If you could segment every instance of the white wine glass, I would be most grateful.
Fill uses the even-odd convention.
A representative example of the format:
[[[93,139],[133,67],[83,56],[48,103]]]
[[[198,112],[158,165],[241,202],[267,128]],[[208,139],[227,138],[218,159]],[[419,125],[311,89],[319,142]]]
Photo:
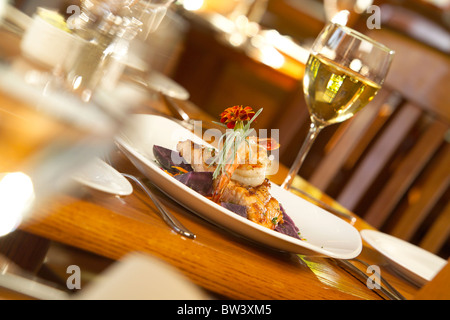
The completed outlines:
[[[303,81],[303,88],[310,115],[311,123],[308,134],[289,172],[282,185],[284,189],[289,190],[295,177],[315,140],[322,129],[329,125],[342,122],[350,118],[369,103],[375,96],[383,84],[394,56],[394,51],[362,34],[346,26],[330,23],[322,31],[314,42],[305,70]]]

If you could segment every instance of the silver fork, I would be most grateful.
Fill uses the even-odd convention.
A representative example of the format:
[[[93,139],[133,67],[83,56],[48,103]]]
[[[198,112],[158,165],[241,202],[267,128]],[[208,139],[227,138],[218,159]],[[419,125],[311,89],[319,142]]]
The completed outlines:
[[[130,174],[121,172],[122,175],[136,183],[147,195],[153,202],[157,208],[160,216],[174,231],[181,235],[191,239],[195,239],[196,235],[188,229],[172,215],[153,193],[145,184],[142,180],[135,176]],[[113,167],[114,167],[110,158],[109,154],[105,154],[104,158],[107,163]],[[120,152],[120,149],[116,149]]]
[[[384,278],[379,273],[375,272],[375,276],[376,276],[381,280],[382,284],[375,290],[378,290],[386,297],[391,300],[406,300],[406,298],[399,292]],[[369,276],[351,263],[350,261],[342,259],[334,259],[337,263],[341,265],[344,269],[348,269],[359,277],[364,279],[367,283]],[[356,258],[351,260],[358,262],[362,264],[368,268],[371,265],[361,260]]]
[[[138,178],[132,175],[124,173],[120,173],[125,177],[135,182],[148,196],[153,202],[156,206],[161,217],[173,230],[182,235],[188,238],[195,239],[196,235],[190,231],[173,216],[157,198],[144,183]]]

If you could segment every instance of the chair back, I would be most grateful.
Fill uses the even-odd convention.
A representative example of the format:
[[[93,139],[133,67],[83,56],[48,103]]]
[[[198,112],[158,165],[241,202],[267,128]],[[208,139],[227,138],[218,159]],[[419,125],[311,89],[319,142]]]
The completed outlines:
[[[450,234],[450,97],[450,58],[438,51],[395,33],[384,29],[370,32],[369,36],[383,43],[397,52],[390,71],[383,88],[372,102],[352,119],[340,125],[326,147],[325,156],[315,169],[309,181],[317,187],[333,196],[343,205],[361,216],[374,226],[410,242],[415,242],[427,250],[437,253],[443,248]]]

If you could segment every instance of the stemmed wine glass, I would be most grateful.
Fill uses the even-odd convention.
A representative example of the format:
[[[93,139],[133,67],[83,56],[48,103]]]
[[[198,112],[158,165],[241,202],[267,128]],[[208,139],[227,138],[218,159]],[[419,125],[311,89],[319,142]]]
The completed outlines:
[[[311,123],[307,137],[300,150],[289,172],[282,185],[284,189],[289,190],[293,181],[317,136],[324,127],[347,120],[373,100],[384,81],[394,55],[394,51],[362,34],[346,26],[330,23],[322,31],[314,43],[305,70],[303,82],[303,88],[310,115]]]

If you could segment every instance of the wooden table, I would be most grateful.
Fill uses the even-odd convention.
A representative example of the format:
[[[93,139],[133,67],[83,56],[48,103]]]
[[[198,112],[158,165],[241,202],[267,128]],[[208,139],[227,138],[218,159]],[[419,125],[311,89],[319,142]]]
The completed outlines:
[[[184,225],[197,234],[197,238],[193,240],[182,237],[171,230],[159,217],[154,206],[139,189],[135,188],[134,194],[128,197],[118,198],[101,194],[87,194],[83,197],[61,196],[50,204],[34,213],[30,220],[21,226],[22,230],[59,242],[71,245],[113,259],[119,259],[129,252],[138,251],[152,254],[173,265],[195,283],[208,290],[225,297],[235,299],[379,299],[380,297],[330,260],[325,258],[311,258],[275,251],[257,245],[217,227],[193,214],[155,190],[159,198]],[[360,258],[370,263],[382,266],[382,275],[389,279],[408,299],[416,293],[416,288],[394,276],[385,267],[386,261],[370,247],[365,246]],[[370,228],[359,218],[354,226],[359,229]],[[124,160],[121,165],[128,172],[133,171],[130,164]],[[274,177],[273,181],[280,183],[279,178]]]
[[[61,243],[71,245],[96,254],[116,260],[131,252],[144,252],[160,258],[180,270],[189,280],[217,296],[232,299],[323,299],[332,300],[369,299],[382,299],[377,293],[367,288],[366,284],[338,266],[331,259],[306,257],[284,252],[279,252],[259,245],[237,236],[204,220],[168,198],[160,192],[153,188],[158,197],[179,220],[198,236],[195,240],[185,238],[172,231],[158,215],[155,206],[140,189],[136,188],[132,195],[120,198],[96,193],[86,193],[78,196],[67,194],[58,196],[49,203],[39,208],[20,226],[21,230]],[[392,283],[406,298],[411,298],[418,292],[418,288],[398,277],[390,270],[385,259],[368,245],[364,244],[364,248],[359,258],[381,268],[382,276]],[[139,174],[128,160],[116,153],[113,158],[117,168],[123,172]],[[335,207],[340,206],[299,178],[295,183],[297,187],[312,193]],[[166,108],[157,102],[150,102],[143,106],[141,112],[168,112]],[[193,118],[210,119],[189,102],[182,105]],[[280,185],[288,169],[281,167],[278,173],[270,179]],[[358,217],[354,226],[359,230],[371,227]]]
[[[184,208],[153,188],[158,197],[180,221],[198,236],[195,240],[185,238],[172,231],[158,215],[152,202],[136,187],[133,195],[120,198],[92,192],[77,196],[69,195],[61,195],[48,204],[35,211],[28,221],[20,226],[21,230],[55,241],[73,246],[113,259],[119,259],[130,252],[144,252],[155,256],[173,265],[196,284],[221,297],[236,299],[379,299],[380,296],[329,259],[304,257],[263,247],[237,236],[206,221]],[[389,269],[383,257],[367,245],[359,258],[382,268],[382,275],[392,282],[406,298],[412,298],[418,289],[394,275]],[[118,153],[113,157],[117,168],[123,172],[128,172],[140,175],[126,159]],[[299,178],[297,186],[314,194],[335,207],[340,206]],[[276,176],[271,177],[272,182],[280,184],[286,173],[286,168],[282,167]],[[358,218],[354,226],[359,230],[371,227]]]

